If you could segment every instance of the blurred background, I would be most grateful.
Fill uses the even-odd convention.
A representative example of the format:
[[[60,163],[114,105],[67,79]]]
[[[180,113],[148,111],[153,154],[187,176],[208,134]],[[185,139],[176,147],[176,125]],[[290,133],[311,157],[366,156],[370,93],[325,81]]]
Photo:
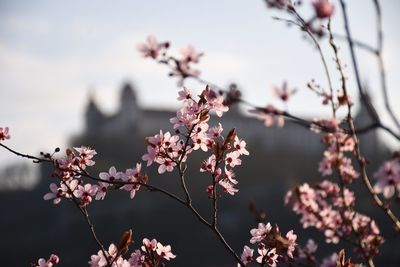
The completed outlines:
[[[313,79],[326,88],[324,72],[318,55],[312,45],[298,30],[272,18],[285,15],[266,8],[264,1],[61,1],[8,1],[0,0],[0,127],[10,126],[11,138],[6,144],[18,151],[37,155],[40,151],[51,152],[56,147],[90,145],[98,151],[97,163],[92,172],[106,171],[112,164],[121,170],[134,166],[145,152],[144,137],[156,133],[160,129],[171,130],[168,120],[178,109],[176,81],[168,77],[166,68],[142,57],[135,48],[152,33],[161,41],[171,41],[171,51],[191,45],[204,54],[198,66],[204,79],[227,88],[234,82],[241,90],[245,99],[257,105],[275,104],[282,107],[272,96],[271,87],[287,80],[298,92],[289,103],[290,112],[309,119],[329,116],[329,107],[321,108],[321,100],[306,88],[306,83]],[[297,218],[283,203],[284,192],[303,181],[320,181],[321,177],[316,171],[323,149],[318,136],[298,126],[289,123],[283,129],[265,128],[261,122],[248,116],[245,107],[235,106],[222,121],[225,129],[237,127],[239,136],[246,139],[251,154],[237,170],[240,191],[236,197],[224,197],[221,202],[221,229],[236,250],[240,251],[250,238],[249,231],[257,223],[248,208],[251,201],[266,211],[268,221],[279,224],[283,232],[293,229],[298,232],[302,230]],[[25,266],[39,258],[56,252],[61,258],[62,266],[84,266],[97,249],[82,218],[74,206],[64,200],[58,207],[41,199],[48,192],[51,170],[0,150],[0,236],[0,261],[7,266]],[[173,252],[178,255],[172,266],[232,266],[232,261],[212,234],[179,205],[159,194],[140,192],[133,201],[124,192],[116,192],[92,207],[90,211],[105,244],[116,242],[123,231],[132,227],[137,247],[143,237],[156,238],[163,243],[172,244]],[[400,117],[400,91],[396,88],[400,82],[400,59],[398,48],[400,44],[399,20],[400,2],[383,0],[384,55],[390,99],[396,114]],[[348,3],[352,31],[355,38],[375,46],[376,42],[375,14],[372,1],[353,0]],[[400,245],[398,238],[390,241],[393,231],[387,219],[372,204],[360,182],[356,182],[353,189],[359,193],[358,205],[361,211],[377,217],[385,237],[390,239],[383,246],[384,256],[377,259],[386,266],[395,266],[400,260],[393,244]],[[384,122],[391,125],[384,107],[375,57],[363,51],[357,50],[363,81],[368,87],[370,96]],[[362,149],[373,164],[368,166],[370,174],[400,145],[379,130],[362,137],[369,144]],[[211,206],[204,191],[210,177],[198,173],[199,163],[208,156],[198,152],[189,170],[189,181],[196,205],[206,214]],[[357,126],[367,125],[370,119],[359,102],[346,43],[339,43],[341,58],[345,64],[357,116]],[[179,194],[176,175],[159,175],[151,168],[148,172],[152,182]],[[320,256],[326,256],[336,248],[325,246],[320,236],[309,230],[299,235],[301,243],[314,236],[320,242]],[[342,16],[337,6],[332,23],[334,33],[343,34]],[[189,79],[185,84],[195,92],[200,92],[204,86]],[[329,48],[323,49],[334,72],[334,65]],[[305,18],[310,16],[309,1],[303,1]],[[341,84],[335,79],[335,88]]]

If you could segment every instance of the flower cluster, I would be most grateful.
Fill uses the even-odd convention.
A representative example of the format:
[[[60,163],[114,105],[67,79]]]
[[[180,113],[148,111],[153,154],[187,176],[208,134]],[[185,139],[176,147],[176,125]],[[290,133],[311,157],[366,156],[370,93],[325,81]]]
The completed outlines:
[[[170,245],[163,245],[155,239],[150,240],[146,238],[143,238],[141,249],[137,249],[133,252],[131,254],[129,259],[124,259],[123,254],[127,252],[127,249],[123,251],[121,252],[120,248],[114,244],[111,244],[106,252],[106,255],[104,255],[102,250],[99,250],[97,254],[91,256],[91,260],[88,262],[91,267],[100,267],[109,266],[107,260],[112,263],[111,267],[131,267],[154,266],[159,266],[159,264],[163,259],[168,260],[173,259],[177,256],[172,253]]]
[[[4,127],[0,127],[0,141],[4,141],[5,140],[10,139],[9,130],[9,128],[8,127],[2,128]]]
[[[277,266],[277,261],[282,262],[286,261],[290,258],[293,258],[293,253],[297,244],[296,243],[297,235],[294,234],[292,230],[287,233],[284,238],[281,233],[278,226],[276,224],[273,228],[270,223],[265,224],[263,223],[259,223],[257,228],[255,228],[250,231],[252,237],[249,243],[257,245],[257,250],[259,255],[256,259],[256,262],[263,266],[266,264],[273,267]],[[241,259],[245,265],[253,261],[253,256],[254,250],[247,246],[245,246],[241,257]]]
[[[397,191],[397,197],[400,198],[400,157],[397,155],[392,159],[384,162],[380,167],[376,173],[375,171],[374,177],[377,181],[375,185],[374,184],[374,189],[376,193],[383,193],[384,198],[390,198],[394,196]]]
[[[97,189],[96,200],[103,200],[106,194],[109,189],[113,184],[119,186],[120,189],[130,192],[130,198],[134,198],[137,192],[140,188],[141,184],[146,184],[148,179],[147,175],[141,173],[141,163],[137,163],[135,168],[129,168],[122,172],[118,172],[114,166],[110,167],[109,172],[101,172],[99,175],[100,179],[104,181],[98,181],[98,185],[94,185]]]
[[[50,267],[54,266],[59,263],[59,257],[57,255],[53,254],[51,254],[48,260],[41,258],[39,259],[37,264],[36,264],[32,266],[39,267]]]
[[[179,77],[178,86],[182,86],[185,78],[192,77],[197,77],[200,75],[200,71],[192,68],[191,64],[199,63],[199,60],[203,53],[197,52],[192,46],[188,46],[179,50],[181,56],[177,57],[167,55],[167,50],[170,46],[169,42],[163,42],[159,43],[154,36],[149,36],[146,43],[139,44],[137,47],[144,57],[149,57],[161,63],[168,65],[171,69],[170,76]]]
[[[246,142],[240,139],[236,134],[235,129],[231,130],[225,138],[221,135],[223,130],[219,123],[219,126],[211,128],[207,133],[208,145],[211,149],[212,153],[201,165],[200,172],[209,172],[213,178],[213,183],[206,188],[210,198],[215,198],[215,192],[216,188],[214,188],[217,184],[222,187],[223,191],[233,196],[239,190],[234,187],[238,182],[233,171],[234,166],[241,165],[240,155],[250,155],[246,148]]]
[[[379,253],[379,247],[383,242],[383,238],[374,220],[365,215],[352,211],[355,204],[354,193],[345,188],[342,192],[338,185],[326,180],[312,187],[306,183],[287,193],[285,199],[285,203],[291,205],[293,211],[297,214],[301,215],[301,222],[304,228],[313,227],[324,233],[325,237],[327,243],[338,243],[341,238],[350,238],[352,233],[354,233],[359,243],[364,251],[358,251],[361,256],[371,257]]]
[[[103,200],[107,192],[111,186],[130,192],[131,199],[135,196],[136,191],[140,190],[140,184],[147,182],[147,176],[141,173],[141,165],[139,162],[134,169],[128,169],[123,172],[117,172],[115,167],[111,167],[108,173],[102,172],[99,175],[100,178],[97,184],[86,183],[81,179],[85,172],[86,167],[94,165],[93,157],[97,154],[95,150],[83,146],[81,147],[75,147],[72,149],[67,148],[65,158],[54,160],[55,170],[53,175],[60,179],[59,184],[51,183],[49,187],[51,191],[43,196],[45,200],[53,200],[53,204],[58,204],[63,198],[68,199],[74,198],[79,201],[81,207],[86,206],[92,202],[93,198],[97,200]]]
[[[246,142],[240,139],[237,135],[235,129],[231,130],[225,138],[222,136],[223,129],[221,123],[218,126],[210,127],[208,123],[211,111],[215,112],[217,116],[221,117],[229,108],[223,104],[225,98],[215,93],[208,85],[199,96],[197,101],[186,87],[179,91],[178,100],[182,101],[183,105],[181,109],[177,111],[177,116],[170,119],[177,134],[173,135],[169,132],[163,132],[147,138],[147,152],[142,158],[148,166],[155,162],[159,164],[158,171],[160,174],[173,171],[176,166],[186,161],[187,155],[196,150],[211,151],[212,155],[201,164],[200,172],[210,172],[214,179],[214,183],[207,188],[207,192],[212,193],[216,184],[220,185],[224,191],[232,195],[239,191],[233,187],[238,183],[232,170],[236,166],[241,164],[240,156],[249,154],[246,148]]]
[[[60,180],[59,184],[53,183],[50,184],[50,192],[44,195],[44,199],[47,200],[53,199],[53,204],[58,204],[62,198],[70,199],[75,197],[81,201],[81,205],[85,206],[91,202],[93,196],[97,193],[97,188],[88,183],[89,184],[84,184],[80,174],[85,170],[87,166],[93,166],[95,163],[92,158],[97,154],[95,150],[83,146],[81,147],[75,147],[73,151],[69,147],[66,151],[66,156],[63,158],[54,160],[55,169],[53,175],[59,178]]]
[[[339,123],[338,119],[332,119],[330,120],[321,120],[315,121],[310,128],[314,131],[319,132],[320,127],[325,127],[330,129],[333,133],[325,133],[322,139],[322,143],[324,143],[327,147],[323,154],[323,160],[319,164],[319,171],[323,176],[332,175],[334,169],[337,170],[341,179],[345,184],[349,184],[353,182],[353,180],[359,177],[359,173],[354,169],[351,158],[348,157],[344,154],[347,152],[353,152],[354,148],[354,139],[349,135],[340,130]]]

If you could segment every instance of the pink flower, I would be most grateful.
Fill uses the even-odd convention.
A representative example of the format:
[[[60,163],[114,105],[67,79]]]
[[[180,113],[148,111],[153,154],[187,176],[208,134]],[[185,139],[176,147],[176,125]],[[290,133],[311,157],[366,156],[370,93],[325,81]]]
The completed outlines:
[[[195,50],[192,46],[188,46],[188,47],[179,49],[182,56],[181,62],[190,63],[188,62],[198,63],[201,56],[203,56],[203,53],[200,53],[196,51]]]
[[[48,200],[53,199],[53,203],[56,204],[58,204],[61,200],[62,195],[63,197],[63,192],[55,183],[51,183],[49,187],[51,192],[44,195],[44,200]]]
[[[74,148],[79,154],[79,166],[83,169],[85,169],[86,166],[92,166],[96,163],[91,159],[98,153],[96,151],[87,147],[83,146],[79,147],[74,147]]]
[[[211,127],[208,132],[208,136],[210,139],[214,139],[220,137],[223,131],[223,129],[221,123],[219,123],[218,126]]]
[[[61,201],[62,197],[69,198],[71,198],[74,191],[78,185],[78,180],[74,179],[62,183],[60,187],[58,187],[55,183],[51,183],[49,187],[51,192],[44,195],[44,200],[48,200],[53,199],[53,204],[57,204]]]
[[[254,243],[262,241],[267,235],[270,231],[271,231],[272,227],[270,223],[265,224],[263,223],[259,223],[258,226],[258,228],[253,228],[255,229],[250,230],[252,237],[250,241],[250,243],[254,244]]]
[[[223,113],[228,111],[229,107],[225,105],[224,104],[224,97],[216,93],[208,86],[202,91],[202,96],[206,99],[209,109],[215,111],[218,117],[222,117]]]
[[[330,0],[314,0],[312,4],[313,4],[316,14],[317,17],[321,19],[327,18],[331,16],[333,16],[332,15],[334,11],[334,6],[331,2]]]
[[[261,256],[257,257],[256,261],[261,264],[267,264],[272,267],[276,267],[277,266],[278,258],[279,255],[276,252],[276,248],[271,248],[273,249],[267,250],[265,247],[265,245],[259,245],[258,252],[260,255]]]
[[[0,141],[7,140],[5,139],[10,139],[9,130],[9,128],[7,127],[4,128],[0,127]]]
[[[202,163],[200,170],[200,172],[207,172],[214,173],[216,165],[216,156],[213,154],[206,160]]]
[[[101,250],[99,250],[97,254],[98,255],[93,255],[91,256],[91,260],[87,263],[89,263],[91,267],[103,267],[108,265],[107,261],[105,256]],[[118,252],[118,251],[117,247],[113,244],[110,244],[108,251],[105,253],[107,254],[106,256],[110,258],[112,258],[116,256]],[[116,267],[116,265],[114,262],[113,267]]]
[[[85,184],[84,186],[78,185],[78,187],[76,191],[74,191],[74,196],[81,199],[83,203],[81,204],[85,206],[92,202],[92,197],[96,195],[97,189],[97,187],[90,184]]]
[[[95,199],[98,200],[104,200],[105,197],[108,190],[109,185],[110,185],[109,183],[99,182],[97,186],[96,184],[96,194]]]
[[[241,165],[241,160],[239,159],[240,153],[238,151],[234,151],[226,154],[225,159],[225,164],[228,165],[233,168],[234,167],[238,165]]]
[[[176,99],[180,101],[182,100],[186,100],[191,99],[191,94],[189,90],[185,87],[182,88],[184,89],[178,92],[179,97]]]
[[[295,249],[297,236],[293,232],[293,230],[291,230],[286,234],[286,238],[288,241],[287,255],[291,258],[293,258],[293,254],[292,254]]]
[[[176,165],[176,163],[169,159],[161,158],[159,162],[158,162],[160,165],[158,169],[158,173],[161,174],[165,172],[166,171],[171,173]]]
[[[169,261],[171,259],[175,258],[176,256],[171,251],[171,247],[170,245],[164,246],[159,242],[158,241],[156,251],[158,255],[165,259]]]
[[[131,267],[142,267],[142,265],[144,262],[144,254],[143,256],[140,250],[135,250],[131,255],[130,259],[128,260]]]
[[[246,245],[243,250],[241,257],[242,262],[246,265],[246,264],[250,263],[253,259],[253,252],[255,251]]]
[[[110,167],[110,168],[108,173],[104,172],[101,172],[99,175],[100,179],[105,180],[103,181],[108,181],[113,182],[122,178],[122,174],[121,172],[117,172],[116,168],[114,166]]]
[[[286,102],[289,100],[290,96],[295,94],[297,90],[295,89],[289,90],[287,82],[285,81],[282,86],[282,88],[278,88],[278,87],[274,85],[272,88],[272,93],[273,91],[274,96],[280,99],[285,102]]]
[[[155,37],[153,36],[148,36],[147,41],[146,43],[142,43],[137,45],[137,49],[142,53],[143,57],[150,57],[154,59],[156,59],[159,55],[161,50],[165,48],[165,49],[169,47],[169,44],[166,42],[162,43],[158,43]]]
[[[151,146],[147,146],[147,151],[148,153],[142,156],[142,160],[147,161],[147,166],[150,166],[152,164],[156,157],[157,153],[155,148]]]
[[[374,190],[378,193],[383,193],[385,198],[391,198],[395,194],[396,188],[400,192],[400,163],[396,160],[391,160],[383,163],[376,173],[374,174],[374,178],[378,181],[374,186]]]
[[[238,182],[235,178],[234,180],[235,174],[232,170],[231,168],[231,170],[227,170],[225,166],[224,177],[224,179],[228,180],[229,182],[233,184],[237,184]]]
[[[233,195],[240,190],[237,189],[233,187],[235,186],[229,182],[224,180],[220,180],[219,183],[219,185],[223,187],[224,191],[231,195]]]
[[[208,137],[205,133],[201,132],[192,136],[193,144],[193,150],[198,150],[199,148],[205,152],[208,150],[208,142],[209,138]],[[208,129],[208,125],[206,123],[207,127]]]
[[[241,155],[249,155],[249,153],[246,148],[246,142],[238,138],[238,136],[235,136],[234,147],[240,154]]]
[[[38,261],[38,265],[35,265],[35,267],[51,267],[59,263],[59,257],[57,255],[53,254],[51,254],[51,255],[47,261],[43,258],[40,258]]]
[[[155,251],[157,246],[157,240],[155,239],[150,240],[152,241],[148,240],[150,239],[144,238],[142,242],[144,244],[141,247],[142,251],[146,252],[149,251]]]
[[[141,165],[140,163],[137,163],[135,169],[127,169],[122,178],[124,182],[127,182],[134,183],[139,181],[138,177],[139,178],[140,177]],[[131,199],[133,199],[137,191],[139,190],[140,186],[139,184],[127,184],[120,188],[127,191],[130,191],[130,195]]]

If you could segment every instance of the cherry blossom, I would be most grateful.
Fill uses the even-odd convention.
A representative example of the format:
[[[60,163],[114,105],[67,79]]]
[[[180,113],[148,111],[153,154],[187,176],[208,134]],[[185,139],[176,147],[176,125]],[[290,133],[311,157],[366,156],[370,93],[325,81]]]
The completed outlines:
[[[78,185],[78,181],[74,179],[75,180],[71,180],[63,182],[62,182],[60,186],[54,183],[51,183],[49,187],[51,192],[48,193],[43,196],[44,200],[48,200],[53,199],[53,204],[57,204],[61,201],[63,197],[66,198],[71,198],[74,191],[77,187]]]
[[[169,245],[164,246],[159,242],[158,241],[156,251],[158,255],[165,259],[169,261],[171,259],[175,258],[176,256],[171,251],[171,246]]]
[[[145,260],[145,256],[143,255],[139,249],[136,249],[131,255],[130,259],[128,260],[131,267],[142,267]]]
[[[148,36],[147,41],[146,43],[142,43],[137,45],[137,49],[142,53],[143,57],[150,57],[154,59],[158,58],[159,55],[162,49],[165,49],[169,47],[169,45],[167,42],[159,43],[154,36]]]
[[[383,243],[383,239],[380,235],[379,230],[373,220],[365,215],[349,210],[349,207],[354,207],[355,204],[354,193],[347,189],[342,193],[338,185],[328,181],[324,181],[312,187],[307,184],[300,186],[293,190],[288,192],[285,201],[286,204],[291,204],[293,211],[297,214],[301,215],[301,222],[304,228],[310,227],[314,227],[318,230],[324,233],[326,242],[329,243],[338,243],[341,238],[350,237],[352,232],[356,232],[357,242],[361,243],[362,251],[358,251],[362,255],[368,255],[372,256],[378,254],[380,245]]]
[[[265,238],[272,228],[271,224],[269,223],[265,224],[263,223],[259,223],[257,228],[252,229],[250,232],[252,236],[250,243],[254,244],[254,243],[262,241]]]
[[[238,165],[241,165],[241,159],[239,159],[240,153],[238,151],[234,151],[226,154],[225,159],[225,164],[228,165],[233,168],[234,167]]]
[[[278,87],[274,85],[272,88],[272,93],[273,91],[274,96],[278,98],[284,102],[287,102],[291,96],[295,94],[298,91],[295,89],[290,90],[288,86],[288,83],[285,81],[280,89]]]
[[[158,243],[156,239],[148,240],[150,239],[144,238],[142,242],[144,244],[141,247],[142,251],[146,252],[147,251],[155,251],[157,247],[157,243]]]
[[[189,91],[186,87],[183,87],[183,90],[179,91],[178,93],[179,97],[176,99],[180,101],[183,100],[187,100],[192,98],[191,95],[190,89]]]
[[[293,232],[293,230],[290,230],[286,235],[286,239],[288,240],[287,251],[287,255],[291,258],[293,258],[293,252],[295,249],[297,236]]]
[[[393,159],[385,162],[382,164],[378,171],[374,173],[374,178],[378,181],[374,186],[375,192],[379,193],[383,193],[385,198],[391,198],[395,194],[396,190],[400,193],[400,164],[397,159]]]
[[[125,182],[131,183],[140,182],[141,174],[141,164],[139,163],[137,163],[135,168],[133,169],[127,169],[123,175],[122,176],[122,180]],[[130,193],[130,197],[133,198],[138,190],[140,189],[140,185],[138,184],[127,184],[121,187],[121,189],[131,192]]]
[[[224,191],[231,195],[233,195],[239,191],[238,189],[234,188],[234,185],[233,184],[229,182],[224,180],[220,180],[219,182],[219,186],[220,185],[223,187]]]
[[[109,172],[101,172],[99,175],[100,179],[104,180],[105,181],[113,182],[122,178],[122,174],[121,172],[117,172],[116,168],[113,166],[109,168]]]
[[[277,266],[278,258],[278,256],[280,255],[276,254],[276,248],[273,248],[269,250],[266,249],[265,246],[259,245],[258,249],[258,253],[261,255],[258,257],[257,257],[256,261],[261,264],[267,264],[272,267],[273,267]]]
[[[3,141],[11,138],[9,134],[9,129],[8,127],[2,128],[4,127],[0,127],[0,141]]]
[[[87,147],[83,146],[79,147],[74,147],[74,148],[79,154],[78,158],[79,164],[79,166],[83,169],[85,169],[86,166],[92,166],[96,163],[91,159],[98,153],[96,151]]]
[[[218,123],[218,126],[210,127],[209,131],[208,132],[208,137],[211,139],[215,139],[221,137],[223,131],[223,127],[222,127],[221,123]]]
[[[241,155],[249,155],[249,153],[246,148],[246,143],[245,141],[238,138],[238,136],[235,137],[234,147],[239,153]]]
[[[74,191],[74,196],[81,199],[82,201],[82,205],[85,206],[91,203],[92,201],[92,197],[95,196],[98,189],[97,187],[92,185],[88,183],[83,186],[79,185],[78,186],[77,190]]]
[[[101,182],[99,182],[97,186],[96,184],[96,194],[95,199],[98,200],[104,200],[105,196],[106,196],[108,189],[108,188],[110,185],[109,183]]]
[[[214,173],[216,165],[216,156],[213,154],[206,160],[201,164],[200,172],[207,172]]]
[[[181,62],[183,62],[190,63],[188,62],[198,63],[200,58],[203,54],[203,53],[198,52],[191,46],[189,46],[185,48],[181,48],[180,51],[182,58],[181,57]]]
[[[253,255],[254,249],[252,249],[246,245],[245,244],[243,251],[241,255],[241,259],[242,261],[245,265],[251,262],[252,262],[253,258]]]
[[[37,265],[34,266],[36,267],[51,267],[59,263],[59,257],[57,255],[53,254],[52,253],[48,260],[43,259],[45,258],[40,258]]]

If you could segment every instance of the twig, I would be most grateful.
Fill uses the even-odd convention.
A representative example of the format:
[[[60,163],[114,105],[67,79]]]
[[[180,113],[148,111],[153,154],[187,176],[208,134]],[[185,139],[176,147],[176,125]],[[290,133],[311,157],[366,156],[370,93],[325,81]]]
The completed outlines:
[[[65,182],[61,180],[61,181],[68,189],[71,193],[72,200],[76,206],[80,211],[85,219],[86,222],[89,228],[90,228],[91,234],[94,240],[97,244],[102,252],[107,263],[107,266],[112,266],[112,263],[108,257],[102,243],[98,237],[94,228],[94,226],[90,219],[88,212],[86,208],[87,207],[82,207],[74,195],[73,192],[66,182]]]
[[[348,100],[347,105],[348,111],[347,120],[355,146],[354,150],[357,161],[361,170],[361,174],[363,181],[372,197],[374,201],[385,213],[393,222],[396,230],[400,232],[400,222],[398,218],[394,214],[387,204],[383,202],[374,190],[371,184],[370,180],[366,171],[366,162],[360,151],[359,140],[355,128],[353,119],[351,113],[351,105]],[[333,37],[330,43],[335,55],[336,62],[341,78],[342,87],[343,93],[346,99],[349,99],[346,83],[346,79],[344,74],[343,69],[338,57],[338,51],[336,46],[333,41]],[[345,10],[344,1],[340,0],[341,5],[343,10],[344,16],[347,16]],[[348,28],[347,22],[348,23],[347,19],[345,19],[345,27]]]
[[[369,114],[372,119],[377,122],[380,122],[380,119],[375,110],[375,109],[372,104],[368,101],[367,97],[363,91],[363,88],[361,84],[360,72],[359,71],[358,64],[355,53],[353,39],[350,31],[348,18],[345,4],[343,0],[340,0],[340,4],[341,4],[344,21],[344,25],[345,29],[350,52],[355,76],[358,90],[361,98],[368,111]]]
[[[374,6],[375,4],[377,31],[377,36],[378,42],[376,54],[378,61],[380,76],[382,90],[384,98],[385,106],[389,114],[393,121],[400,130],[400,123],[398,119],[395,115],[393,111],[389,102],[389,98],[387,89],[386,80],[386,73],[382,54],[383,48],[383,40],[382,19],[382,15],[380,5],[378,0],[373,0]]]
[[[32,159],[34,163],[47,162],[52,162],[52,160],[44,158],[40,158],[26,154],[23,154],[16,151],[3,144],[0,141],[0,146],[1,146],[12,153],[18,156],[25,158]]]

